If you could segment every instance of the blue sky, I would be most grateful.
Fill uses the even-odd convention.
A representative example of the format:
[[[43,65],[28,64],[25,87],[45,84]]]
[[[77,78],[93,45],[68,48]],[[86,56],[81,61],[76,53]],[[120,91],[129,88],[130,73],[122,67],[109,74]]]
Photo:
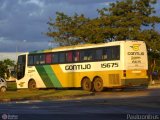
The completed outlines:
[[[76,12],[77,13],[82,13],[87,17],[97,17],[97,14],[98,15],[96,10],[105,7],[107,7],[110,2],[113,2],[117,0],[0,0],[0,52],[16,52],[16,48],[18,52],[23,51],[31,51],[35,50],[46,49],[50,47],[48,42],[52,39],[41,33],[47,32],[48,27],[47,23],[49,19],[49,17],[55,18],[56,17],[55,13],[58,11],[60,12],[64,12],[65,14],[72,15]],[[160,7],[160,0],[156,0],[158,1],[158,3],[155,7],[157,11],[157,15],[159,15]]]

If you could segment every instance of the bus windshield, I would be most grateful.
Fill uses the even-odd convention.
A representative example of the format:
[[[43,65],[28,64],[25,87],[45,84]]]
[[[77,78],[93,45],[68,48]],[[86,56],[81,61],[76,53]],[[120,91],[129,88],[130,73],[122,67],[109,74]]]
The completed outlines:
[[[22,56],[18,56],[17,69],[17,78],[18,80],[24,77],[25,73],[25,68],[26,56],[24,55],[20,55]]]

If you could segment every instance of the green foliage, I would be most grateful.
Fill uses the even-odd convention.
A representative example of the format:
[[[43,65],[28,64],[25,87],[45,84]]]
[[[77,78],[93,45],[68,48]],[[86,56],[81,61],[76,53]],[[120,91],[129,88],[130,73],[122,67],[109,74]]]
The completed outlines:
[[[103,19],[104,25],[105,26],[106,34],[111,34],[107,32],[110,30],[112,31],[113,27],[114,28],[117,30],[113,30],[112,34],[113,39],[117,41],[118,40],[128,40],[126,39],[133,40],[143,40],[147,42],[150,42],[150,40],[153,41],[150,38],[155,35],[156,31],[155,31],[154,27],[156,23],[160,23],[160,18],[155,16],[152,16],[153,13],[155,13],[154,9],[151,5],[155,3],[155,1],[145,0],[124,0],[120,2],[118,1],[115,3],[110,4],[110,8],[106,9],[107,8],[100,10],[99,9],[100,19]],[[146,25],[148,28],[148,30],[143,29]],[[144,36],[147,32],[148,38]],[[156,37],[158,38],[159,34],[156,34]],[[159,41],[159,39],[158,39],[155,40]],[[150,47],[153,49],[155,48]]]
[[[13,82],[14,81],[11,82],[7,81],[7,90],[10,91],[16,91],[17,89],[16,82],[15,81]]]
[[[20,100],[27,100],[25,99],[32,100],[52,100],[56,99],[73,98],[79,96],[87,95],[91,95],[91,92],[82,90],[52,90],[54,89],[48,90],[31,90],[25,89],[16,91],[16,88],[15,83],[8,83],[9,87],[7,92],[3,93],[0,93],[0,100],[8,99],[15,100],[19,99]]]
[[[53,37],[55,42],[58,43],[59,43],[60,46],[69,45],[75,45],[81,43],[96,43],[103,42],[103,39],[104,37],[102,29],[99,27],[100,25],[99,19],[93,19],[85,18],[83,14],[80,15],[76,14],[72,17],[70,17],[62,13],[57,12],[56,14],[57,14],[56,22],[53,22],[51,18],[49,23],[48,21],[49,27],[49,31],[47,34],[48,36]]]
[[[5,74],[7,71],[7,67],[2,60],[1,62],[0,60],[0,77],[5,78]]]
[[[153,6],[156,2],[156,0],[121,0],[110,4],[109,8],[104,8],[100,10],[97,10],[99,15],[97,18],[86,18],[82,13],[81,15],[75,14],[73,16],[69,16],[62,13],[57,12],[56,15],[56,21],[55,21],[50,18],[49,22],[48,23],[49,27],[49,31],[46,33],[49,37],[53,38],[53,41],[61,46],[68,45],[73,45],[85,43],[99,43],[111,41],[128,40],[142,40],[146,42],[147,44],[148,50],[152,52],[152,53],[159,52],[160,46],[160,35],[155,29],[155,25],[160,22],[160,17],[154,16],[155,11]]]
[[[66,15],[63,13],[61,13],[57,12],[56,15],[57,15],[56,22],[53,22],[51,18],[49,23],[48,21],[49,27],[50,25],[49,30],[49,32],[47,34],[48,36],[53,37],[55,42],[59,43],[60,46],[68,45],[77,44],[80,42],[82,43],[84,42],[86,38],[85,31],[79,30],[82,29],[83,29],[85,24],[90,20],[86,18],[85,18],[83,14],[79,16],[76,14],[72,17],[70,17]],[[81,36],[79,35],[80,33],[81,35]]]
[[[9,74],[8,71],[9,73],[8,68],[10,66],[14,66],[15,64],[13,63],[15,62],[9,59],[4,59],[6,60],[0,61],[0,77],[4,78],[7,77],[8,77]],[[6,76],[6,75],[7,75],[8,76]]]
[[[7,66],[14,66],[15,64],[15,62],[14,61],[9,59],[6,59],[2,62]]]

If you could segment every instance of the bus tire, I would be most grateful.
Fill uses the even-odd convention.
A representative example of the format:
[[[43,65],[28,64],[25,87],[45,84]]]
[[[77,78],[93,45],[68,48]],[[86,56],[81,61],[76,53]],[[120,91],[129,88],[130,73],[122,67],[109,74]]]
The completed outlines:
[[[36,89],[36,84],[35,79],[34,81],[33,79],[29,81],[28,84],[28,88],[31,89]]]
[[[89,78],[87,77],[83,78],[83,79],[81,83],[81,86],[83,90],[90,91],[92,88],[92,84]]]
[[[93,82],[94,89],[96,92],[100,92],[103,91],[104,87],[103,86],[103,81],[100,77],[96,77]]]
[[[0,88],[0,92],[4,92],[2,93],[6,92],[7,88],[3,86]]]

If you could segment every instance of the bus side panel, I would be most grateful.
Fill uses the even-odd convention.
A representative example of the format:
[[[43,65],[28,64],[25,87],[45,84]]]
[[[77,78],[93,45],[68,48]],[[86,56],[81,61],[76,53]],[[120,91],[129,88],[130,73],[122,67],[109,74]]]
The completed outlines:
[[[55,75],[57,79],[57,82],[58,80],[60,84],[61,82],[61,86],[59,86],[55,85],[56,88],[65,87],[72,87],[76,86],[76,82],[78,81],[77,78],[78,80],[78,75],[74,73],[65,73],[61,70],[60,65],[52,65],[51,67],[54,72]]]
[[[103,81],[104,87],[109,87],[111,83],[114,86],[120,86],[121,84],[120,80],[122,76],[122,70],[121,72],[120,67],[121,65],[119,61],[111,61],[113,62],[107,61],[108,62],[104,61],[105,62],[97,62],[87,63],[88,66],[88,63],[91,67],[87,69],[85,69],[86,63],[80,63],[74,64],[75,65],[73,68],[73,64],[53,65],[52,64],[52,69],[54,72],[54,73],[59,81],[61,83],[62,87],[81,87],[81,82],[84,77],[87,77],[91,80],[89,81],[93,81],[95,77],[101,77]],[[102,68],[102,64],[105,64],[103,63],[108,64],[109,62],[109,66],[112,68]],[[116,65],[116,69],[115,67],[113,71],[112,64],[110,66],[110,63],[117,63]],[[117,78],[114,77],[115,75],[118,76],[118,83],[115,83],[116,80],[113,79],[117,79]],[[112,82],[109,82],[109,76],[112,77]],[[81,64],[84,67],[79,67]],[[118,63],[119,66],[117,66]],[[80,69],[84,68],[83,69],[83,70]],[[54,86],[57,87],[59,86]],[[77,67],[75,66],[79,66]],[[113,66],[114,68],[114,65]]]
[[[36,66],[36,68],[38,72],[39,76],[40,76],[44,83],[47,88],[52,88],[56,86],[61,86],[61,85],[57,79],[55,75],[53,70],[52,69],[50,65],[44,65],[42,66]]]
[[[34,66],[29,66],[31,67],[27,67],[26,70],[25,76],[21,79],[16,81],[18,90],[20,88],[28,88],[28,84],[29,80],[32,80],[30,79],[35,80],[37,87],[38,88],[46,88],[47,87],[41,77],[36,67]]]

